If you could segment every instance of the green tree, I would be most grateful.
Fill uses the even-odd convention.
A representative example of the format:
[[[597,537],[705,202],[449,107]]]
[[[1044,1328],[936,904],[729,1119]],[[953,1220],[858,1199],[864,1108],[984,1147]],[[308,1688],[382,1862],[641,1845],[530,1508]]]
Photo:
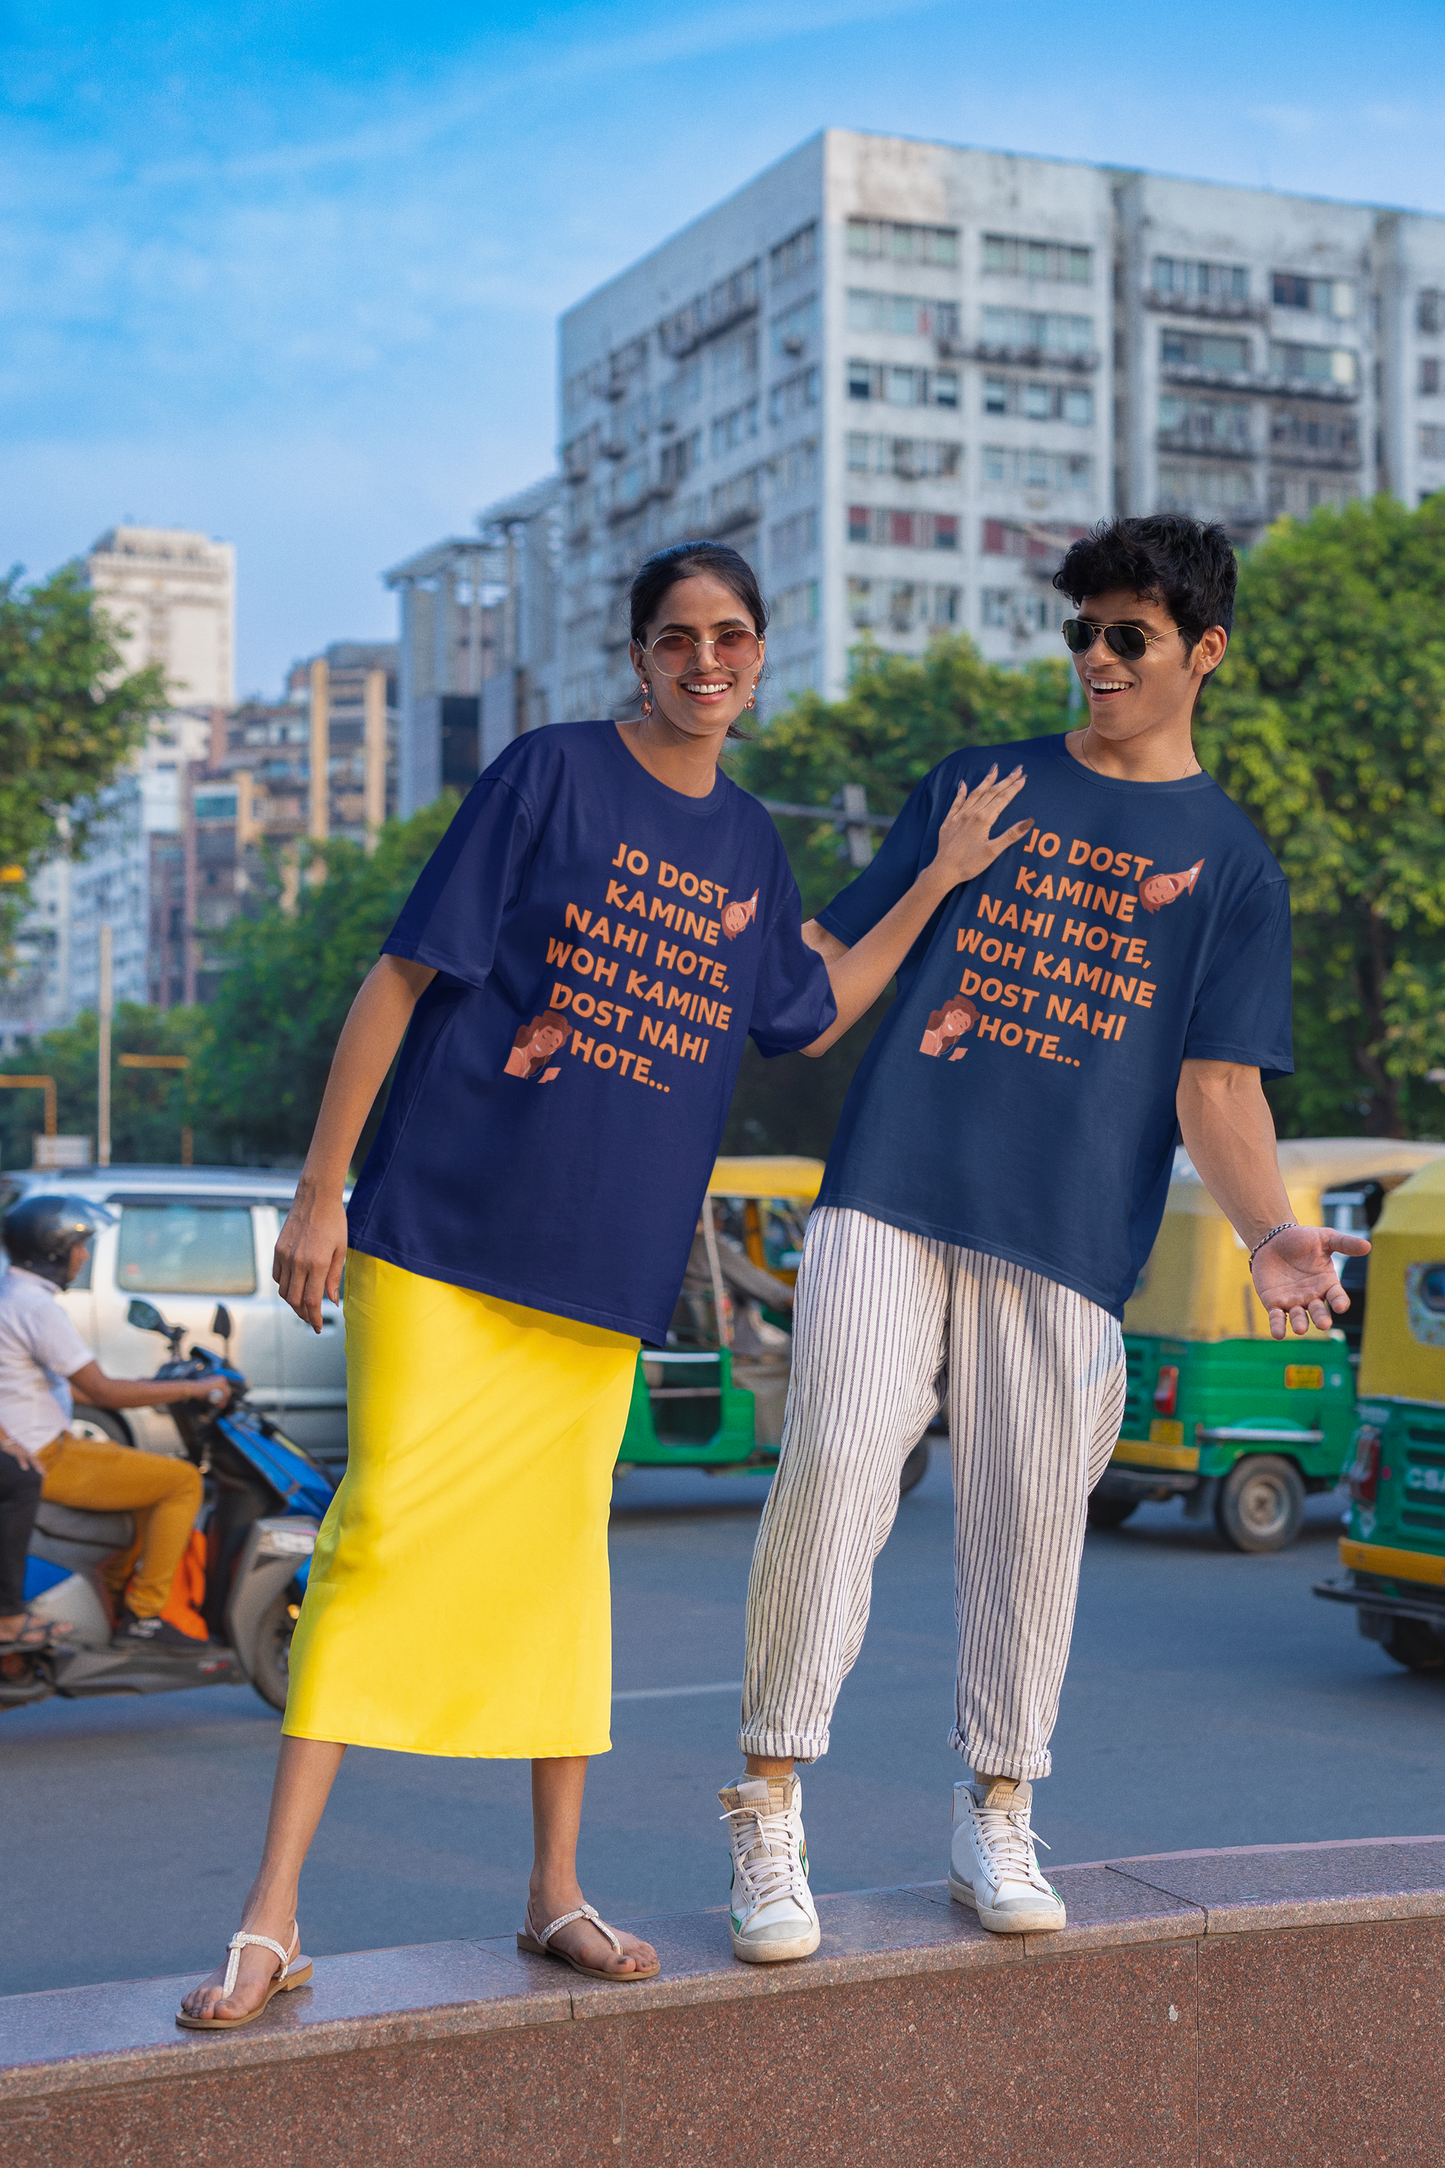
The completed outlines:
[[[175,1164],[181,1160],[181,1128],[192,1121],[185,1072],[125,1069],[118,1060],[122,1053],[193,1056],[202,1026],[202,1011],[183,1007],[166,1012],[136,1004],[120,1003],[114,1017],[112,1035],[112,1159],[119,1164]],[[56,1079],[60,1131],[97,1136],[98,1026],[95,1014],[85,1011],[73,1025],[28,1042],[0,1065],[0,1075],[49,1074]],[[40,1092],[0,1089],[0,1164],[11,1170],[31,1165],[33,1135],[42,1130],[43,1104]],[[196,1140],[196,1158],[207,1157],[205,1138]]]
[[[66,567],[41,583],[26,587],[18,570],[0,579],[0,864],[30,869],[62,839],[79,846],[97,815],[93,802],[166,702],[164,682],[158,667],[120,676],[123,658],[111,623],[96,606],[76,567]]]
[[[1389,499],[1317,511],[1306,523],[1280,522],[1242,565],[1235,632],[1225,664],[1205,693],[1197,736],[1202,762],[1258,825],[1289,879],[1294,917],[1295,1077],[1270,1089],[1282,1134],[1440,1134],[1445,1124],[1440,1088],[1425,1077],[1445,1056],[1445,493],[1411,511]]]
[[[188,1093],[199,1140],[203,1131],[220,1160],[247,1163],[296,1162],[306,1152],[336,1043],[347,1011],[419,872],[457,810],[457,797],[450,793],[404,822],[393,820],[382,828],[374,854],[346,842],[332,842],[319,851],[327,876],[318,886],[303,879],[293,912],[284,911],[275,893],[257,917],[235,921],[221,942],[229,967],[204,1015]],[[359,1165],[380,1115],[375,1109],[358,1150]]]
[[[921,658],[888,654],[868,645],[860,650],[854,679],[844,699],[829,703],[813,693],[801,697],[728,760],[739,780],[761,798],[826,807],[845,783],[864,785],[870,810],[895,815],[920,779],[959,746],[1009,742],[1068,728],[1069,667],[1062,658],[1010,668],[987,663],[967,636],[936,638]],[[821,1060],[795,1055],[765,1061],[748,1042],[724,1139],[725,1150],[826,1154],[852,1077],[887,1006],[888,994]],[[777,816],[808,917],[815,913],[855,876],[835,825]]]

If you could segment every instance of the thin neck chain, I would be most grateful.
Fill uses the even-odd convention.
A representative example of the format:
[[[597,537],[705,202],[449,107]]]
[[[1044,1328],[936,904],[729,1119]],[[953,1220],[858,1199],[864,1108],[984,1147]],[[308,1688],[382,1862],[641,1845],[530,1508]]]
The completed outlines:
[[[1103,776],[1103,771],[1099,770],[1088,756],[1084,743],[1087,733],[1087,727],[1081,732],[1077,751],[1079,756],[1091,771],[1107,780],[1117,780],[1117,778]],[[1182,773],[1180,777],[1165,780],[1183,780],[1195,773],[1202,773],[1202,769],[1191,749],[1191,763]]]

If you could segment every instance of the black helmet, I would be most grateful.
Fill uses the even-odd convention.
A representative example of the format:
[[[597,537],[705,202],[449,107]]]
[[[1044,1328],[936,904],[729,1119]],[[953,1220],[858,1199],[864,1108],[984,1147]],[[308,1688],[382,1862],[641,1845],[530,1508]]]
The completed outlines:
[[[100,1225],[113,1223],[116,1215],[103,1206],[72,1195],[32,1194],[12,1209],[3,1221],[3,1242],[10,1261],[64,1289],[71,1279],[70,1261],[75,1245],[93,1240]]]

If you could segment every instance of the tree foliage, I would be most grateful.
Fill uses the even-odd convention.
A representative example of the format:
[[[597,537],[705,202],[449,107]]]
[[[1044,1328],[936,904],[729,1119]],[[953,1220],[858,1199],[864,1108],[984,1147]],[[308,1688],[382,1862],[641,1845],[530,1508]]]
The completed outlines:
[[[1278,523],[1242,563],[1235,634],[1225,664],[1206,693],[1197,737],[1201,761],[1258,825],[1289,879],[1295,927],[1294,1002],[1296,1077],[1270,1089],[1283,1134],[1439,1134],[1445,1124],[1440,1088],[1424,1079],[1445,1054],[1445,494],[1412,511],[1389,499],[1317,511],[1306,524]]]
[[[175,1164],[181,1160],[181,1128],[192,1120],[185,1072],[128,1070],[119,1065],[120,1053],[195,1055],[204,1013],[191,1007],[164,1011],[125,1002],[117,1006],[112,1028],[112,1158],[116,1163]],[[49,1074],[56,1079],[60,1131],[97,1137],[98,1027],[96,1015],[85,1011],[73,1025],[28,1042],[0,1064],[0,1075]],[[30,1166],[33,1135],[43,1130],[43,1102],[40,1090],[0,1089],[0,1165],[10,1170]],[[196,1138],[196,1159],[207,1158],[207,1139]]]
[[[123,658],[108,620],[95,604],[76,567],[67,567],[40,583],[26,588],[17,570],[0,579],[0,863],[30,867],[57,845],[57,818],[69,808],[64,831],[75,845],[84,842],[91,800],[110,782],[127,754],[143,739],[148,722],[166,704],[163,674],[154,666],[120,677]]]
[[[293,913],[283,911],[275,894],[258,916],[236,920],[222,940],[229,966],[205,1014],[190,1083],[194,1120],[223,1160],[253,1163],[297,1162],[307,1150],[335,1046],[348,1009],[411,887],[457,808],[456,794],[448,794],[406,821],[391,821],[381,830],[375,853],[339,840],[319,850],[326,878],[316,886],[304,878]],[[380,1113],[374,1112],[357,1154],[359,1163]]]

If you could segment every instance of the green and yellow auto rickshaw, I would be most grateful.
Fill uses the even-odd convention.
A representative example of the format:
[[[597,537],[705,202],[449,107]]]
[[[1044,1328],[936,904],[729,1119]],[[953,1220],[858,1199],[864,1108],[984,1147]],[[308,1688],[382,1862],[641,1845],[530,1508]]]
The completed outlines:
[[[1407,1669],[1445,1671],[1445,1159],[1436,1158],[1388,1196],[1374,1230],[1368,1266],[1369,1292],[1359,1375],[1353,1457],[1346,1476],[1350,1500],[1348,1527],[1338,1546],[1344,1577],[1315,1584],[1317,1596],[1355,1607],[1359,1630]]]
[[[1240,1551],[1270,1553],[1298,1535],[1308,1494],[1334,1488],[1348,1456],[1356,1415],[1351,1340],[1357,1340],[1360,1303],[1345,1327],[1275,1342],[1251,1281],[1247,1250],[1181,1153],[1159,1236],[1124,1315],[1128,1389],[1121,1438],[1089,1508],[1092,1525],[1117,1528],[1143,1500],[1181,1498],[1187,1518],[1213,1517],[1223,1540]],[[1444,1148],[1385,1139],[1288,1140],[1279,1146],[1280,1165],[1293,1213],[1302,1222],[1365,1232],[1386,1196]]]
[[[790,1368],[793,1293],[808,1215],[820,1189],[825,1164],[804,1156],[720,1157],[714,1168],[665,1348],[642,1350],[617,1471],[620,1478],[636,1467],[700,1468],[714,1475],[769,1472],[777,1465]],[[900,1489],[910,1490],[927,1470],[929,1449],[926,1436],[905,1462]]]

